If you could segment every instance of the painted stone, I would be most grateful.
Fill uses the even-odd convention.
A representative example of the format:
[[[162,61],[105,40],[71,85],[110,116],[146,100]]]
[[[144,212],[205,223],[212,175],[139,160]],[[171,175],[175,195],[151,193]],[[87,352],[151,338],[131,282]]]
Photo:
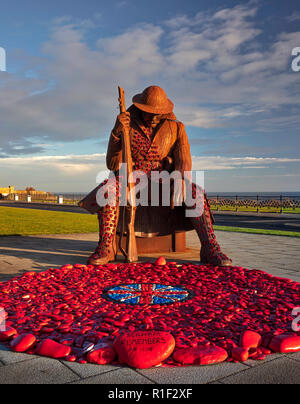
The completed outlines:
[[[87,361],[94,364],[105,365],[110,363],[115,359],[116,355],[116,353],[112,345],[113,344],[103,343],[95,346],[95,349],[87,354]]]
[[[207,365],[224,362],[228,358],[228,354],[226,350],[222,348],[215,346],[203,347],[199,346],[194,348],[186,348],[175,351],[173,358],[178,362],[184,365]]]
[[[11,349],[16,352],[25,352],[29,349],[33,347],[36,342],[36,337],[32,334],[22,334],[18,336],[18,337],[11,341],[10,346]]]
[[[289,353],[296,352],[300,351],[300,336],[282,335],[280,335],[275,337],[270,341],[269,347],[273,352],[280,353]]]
[[[256,332],[247,330],[248,331],[243,332],[240,339],[240,346],[248,350],[252,348],[256,348],[260,346],[262,342],[262,338],[261,335]]]
[[[156,265],[166,265],[167,263],[165,258],[161,256],[161,257],[158,258],[155,262]]]
[[[143,369],[150,368],[159,364],[166,359],[173,353],[175,346],[175,341],[172,335],[168,332],[154,331],[137,331],[135,332],[127,333],[117,338],[114,344],[114,348],[118,355],[120,363],[125,363],[134,368]]]
[[[65,358],[66,356],[70,355],[71,351],[71,347],[70,347],[66,345],[60,344],[50,339],[46,339],[42,341],[41,341],[38,346],[36,350],[36,354],[57,359],[61,358]]]
[[[239,347],[237,347],[232,349],[232,357],[235,361],[244,362],[248,360],[249,356],[249,352],[247,349]]]
[[[0,332],[0,342],[9,341],[13,336],[17,334],[17,332],[15,328],[8,326],[7,326],[5,331]]]

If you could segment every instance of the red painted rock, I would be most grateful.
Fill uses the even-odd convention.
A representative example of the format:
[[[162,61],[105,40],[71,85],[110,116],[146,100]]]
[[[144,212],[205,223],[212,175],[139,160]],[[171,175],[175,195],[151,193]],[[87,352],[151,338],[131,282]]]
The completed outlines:
[[[273,352],[280,353],[288,353],[300,351],[300,336],[282,335],[280,335],[275,337],[270,341],[269,347]]]
[[[65,271],[72,270],[73,269],[73,265],[68,264],[63,266],[59,269]]]
[[[175,351],[173,358],[178,362],[184,365],[207,365],[224,362],[228,358],[228,354],[226,350],[222,348],[215,346],[210,346],[206,347],[200,346],[195,348],[186,348]]]
[[[261,354],[258,353],[251,358],[254,360],[258,360],[256,361],[264,360],[266,359],[266,355],[261,353]]]
[[[17,332],[15,328],[8,326],[7,326],[5,331],[0,332],[0,340],[1,342],[8,341],[15,335],[17,334]]]
[[[237,361],[242,362],[247,361],[249,357],[249,352],[247,349],[239,347],[232,349],[232,358]]]
[[[262,338],[261,335],[256,332],[247,330],[249,331],[245,331],[241,336],[240,341],[240,346],[248,350],[252,348],[256,348],[260,346],[262,342]]]
[[[156,265],[166,265],[166,263],[167,263],[165,258],[162,256],[158,258],[155,262]]]
[[[89,363],[104,365],[111,363],[115,358],[116,357],[116,353],[112,345],[113,344],[109,344],[103,343],[102,344],[98,344],[93,351],[88,353],[87,355],[87,359]]]
[[[66,356],[70,355],[71,351],[71,347],[61,344],[58,343],[50,339],[46,339],[42,341],[41,341],[38,346],[35,352],[39,355],[53,358],[57,359],[61,358],[65,358]]]
[[[173,353],[175,346],[175,341],[172,335],[168,332],[154,331],[134,331],[136,332],[127,333],[117,338],[114,344],[114,348],[119,356],[119,361],[128,365],[134,368],[143,369],[149,368],[157,365],[166,359]]]
[[[258,349],[259,348],[251,348],[248,350],[249,358],[251,358],[252,360],[252,358],[260,353]]]
[[[77,358],[75,355],[67,355],[69,356],[65,357],[65,360],[69,362],[75,362]]]
[[[22,334],[18,336],[18,337],[11,341],[10,346],[13,351],[18,352],[25,352],[29,349],[33,347],[36,342],[36,338],[34,335],[30,334]]]

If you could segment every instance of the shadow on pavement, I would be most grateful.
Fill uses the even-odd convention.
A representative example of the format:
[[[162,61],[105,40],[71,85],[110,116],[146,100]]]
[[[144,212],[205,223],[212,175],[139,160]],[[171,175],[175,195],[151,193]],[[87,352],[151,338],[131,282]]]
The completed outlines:
[[[97,241],[52,237],[43,236],[39,237],[25,237],[12,236],[8,237],[0,237],[0,282],[5,281],[15,276],[21,275],[25,272],[32,271],[43,271],[52,267],[58,267],[68,264],[86,264],[88,258],[96,248]],[[196,263],[195,257],[199,254],[198,250],[188,249],[186,253],[167,253],[163,255],[167,258],[181,263],[192,260]],[[144,254],[139,257],[139,261],[144,262],[148,261],[153,262],[160,254]],[[118,255],[117,263],[123,263],[125,258],[121,255]]]

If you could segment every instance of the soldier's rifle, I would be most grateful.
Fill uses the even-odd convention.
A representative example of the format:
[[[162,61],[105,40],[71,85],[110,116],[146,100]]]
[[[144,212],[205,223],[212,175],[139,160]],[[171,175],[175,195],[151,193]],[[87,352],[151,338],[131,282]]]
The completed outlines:
[[[126,164],[127,174],[127,181],[126,194],[127,206],[120,207],[120,222],[121,226],[119,244],[120,250],[128,262],[134,262],[138,260],[138,257],[134,225],[135,223],[136,204],[135,195],[135,183],[132,182],[133,179],[131,174],[133,171],[133,164],[131,152],[130,137],[130,132],[126,127],[122,132],[122,160],[123,164]],[[125,98],[124,89],[118,86],[119,96],[119,101],[120,113],[126,113]],[[122,239],[124,234],[124,230],[127,234],[126,243],[126,250],[122,246]]]

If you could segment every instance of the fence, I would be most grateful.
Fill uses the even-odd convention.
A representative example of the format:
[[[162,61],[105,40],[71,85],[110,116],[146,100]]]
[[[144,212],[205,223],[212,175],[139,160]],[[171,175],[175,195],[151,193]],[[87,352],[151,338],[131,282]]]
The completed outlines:
[[[5,198],[6,200],[22,202],[40,203],[53,204],[60,204],[77,205],[80,200],[86,195],[82,194],[67,194],[63,195],[59,194],[31,193],[18,193],[14,194],[10,194]]]
[[[288,196],[280,195],[267,197],[259,195],[254,196],[234,195],[236,196],[216,195],[212,196],[208,195],[212,210],[217,211],[255,212],[260,213],[300,213],[300,196]],[[39,203],[77,205],[80,200],[84,198],[85,194],[49,194],[41,193],[42,194],[34,193],[11,194],[4,199],[8,200],[15,201],[17,196],[19,202],[28,202],[28,196],[30,196],[30,202],[35,203]]]
[[[219,211],[235,211],[265,213],[300,213],[300,196],[286,196],[282,195],[274,196],[267,197],[258,195],[254,196],[242,196],[240,195],[232,196],[221,195],[223,196],[216,195],[218,196],[209,196],[209,199],[212,210]]]

